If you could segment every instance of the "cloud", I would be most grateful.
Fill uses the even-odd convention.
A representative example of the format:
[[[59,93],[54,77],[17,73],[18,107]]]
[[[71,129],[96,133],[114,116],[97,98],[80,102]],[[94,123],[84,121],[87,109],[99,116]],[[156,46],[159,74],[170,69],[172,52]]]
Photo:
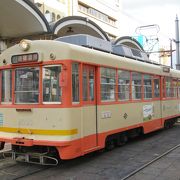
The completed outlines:
[[[162,0],[164,1],[158,0],[134,0],[134,1],[130,3],[130,0],[123,0],[127,7],[122,9],[123,18],[123,22],[121,22],[121,28],[122,34],[134,35],[136,31],[135,30],[137,27],[147,25],[158,24],[160,28],[160,30],[158,34],[158,36],[162,36],[160,37],[165,38],[169,41],[169,38],[173,38],[175,35],[175,21],[176,13],[178,16],[180,20],[180,0],[176,1],[177,0],[170,0],[172,1],[166,0]],[[129,3],[129,7],[127,6]]]
[[[156,6],[154,7],[161,6],[159,7],[166,5],[173,5],[180,6],[180,0],[132,0],[134,1],[130,0],[122,0],[122,4],[123,8],[124,11],[129,10],[133,10],[131,9],[135,10],[140,9],[146,7],[151,7]]]

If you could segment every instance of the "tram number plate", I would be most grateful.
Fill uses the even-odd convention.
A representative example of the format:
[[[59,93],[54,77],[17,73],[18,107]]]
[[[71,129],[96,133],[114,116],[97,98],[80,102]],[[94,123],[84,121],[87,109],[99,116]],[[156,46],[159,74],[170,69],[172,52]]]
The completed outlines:
[[[111,118],[112,114],[110,111],[106,111],[101,113],[101,118],[104,119]]]

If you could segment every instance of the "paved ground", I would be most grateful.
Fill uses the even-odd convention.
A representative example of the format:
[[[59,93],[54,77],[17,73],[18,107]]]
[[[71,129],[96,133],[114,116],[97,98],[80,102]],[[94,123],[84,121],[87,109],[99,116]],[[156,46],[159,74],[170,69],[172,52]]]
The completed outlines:
[[[152,164],[135,175],[130,178],[127,179],[130,180],[180,180],[180,148],[179,148],[177,149],[176,149],[169,154],[157,161]]]
[[[163,130],[140,137],[130,141],[125,145],[108,152],[98,153],[93,153],[86,156],[78,158],[73,160],[67,161],[62,162],[59,166],[51,168],[45,168],[41,166],[33,165],[22,163],[15,163],[8,159],[0,162],[0,180],[10,180],[14,179],[33,180],[41,179],[56,180],[113,180],[121,180],[129,174],[150,161],[155,158],[162,154],[176,145],[180,143],[180,124],[176,124],[174,128],[167,130]],[[169,154],[159,160],[128,179],[131,180],[180,180],[180,147]]]

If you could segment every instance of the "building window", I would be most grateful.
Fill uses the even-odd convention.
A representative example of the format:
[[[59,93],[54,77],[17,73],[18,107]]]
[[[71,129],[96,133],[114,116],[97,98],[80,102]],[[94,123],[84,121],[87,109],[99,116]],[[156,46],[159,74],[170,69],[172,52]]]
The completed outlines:
[[[88,7],[84,6],[86,5],[79,4],[78,6],[79,10],[80,11],[84,13],[88,13]]]
[[[52,14],[52,22],[56,21],[56,16],[54,12]]]
[[[75,102],[79,102],[79,64],[77,63],[73,63],[72,66],[72,101]]]
[[[57,15],[57,20],[58,20],[62,17],[60,15]]]
[[[114,101],[115,99],[115,88],[116,80],[115,76],[116,72],[115,69],[107,68],[103,68],[102,66],[101,71],[101,100],[104,101]]]
[[[61,93],[62,95],[61,89],[59,83],[59,78],[61,71],[61,66],[46,66],[48,67],[43,67],[43,102],[53,102],[60,103],[61,99]]]
[[[124,71],[118,70],[118,99],[122,101],[127,100],[131,99],[130,98],[130,72],[126,71]]]
[[[139,73],[133,72],[132,75],[132,98],[133,100],[137,100],[141,99],[142,95],[141,94],[142,90],[141,92],[142,82],[142,75]]]
[[[3,70],[2,73],[2,87],[1,91],[2,95],[1,100],[3,103],[7,103],[12,101],[12,71],[10,70]]]
[[[78,5],[79,11],[82,11],[80,12],[85,13],[95,17],[98,18],[98,19],[103,21],[113,26],[117,25],[116,24],[116,20],[111,17],[110,17],[107,15],[97,10],[92,7],[90,7],[86,5],[79,3]]]
[[[156,77],[155,77],[153,81],[154,81],[154,98],[159,98],[160,96],[160,79]]]
[[[45,13],[45,14],[49,14],[50,13],[47,9]]]
[[[144,99],[151,99],[152,97],[152,76],[150,75],[144,75]]]

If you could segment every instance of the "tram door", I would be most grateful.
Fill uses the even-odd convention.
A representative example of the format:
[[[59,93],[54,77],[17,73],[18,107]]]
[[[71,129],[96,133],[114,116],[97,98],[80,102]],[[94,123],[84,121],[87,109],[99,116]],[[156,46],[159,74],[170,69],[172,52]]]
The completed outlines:
[[[97,117],[96,93],[96,75],[95,77],[96,72],[95,66],[83,65],[82,76],[82,96],[83,100],[82,115],[82,121],[84,141],[83,140],[84,151],[87,151],[92,149],[97,146]]]

